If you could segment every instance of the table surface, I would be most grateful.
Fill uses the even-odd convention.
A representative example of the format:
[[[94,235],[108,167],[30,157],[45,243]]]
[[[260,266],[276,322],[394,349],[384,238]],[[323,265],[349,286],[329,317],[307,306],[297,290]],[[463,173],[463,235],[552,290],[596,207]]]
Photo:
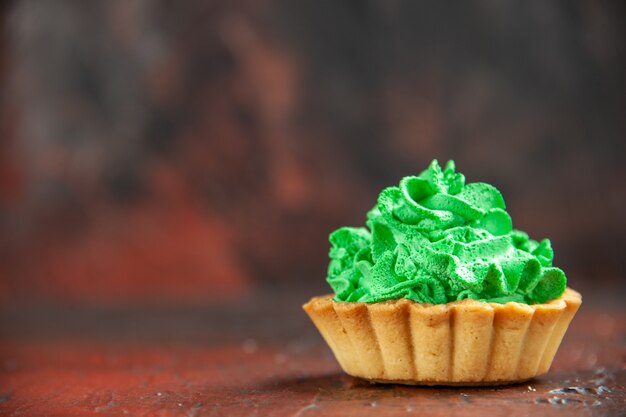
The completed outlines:
[[[417,387],[372,384],[343,374],[323,341],[299,307],[307,298],[300,293],[276,296],[265,293],[242,301],[213,304],[207,307],[134,307],[126,308],[15,306],[0,306],[0,415],[20,416],[283,416],[343,415],[347,416],[394,415],[567,416],[626,416],[626,309],[618,305],[606,307],[599,298],[589,303],[586,299],[567,333],[549,374],[526,383],[502,387],[475,388]]]

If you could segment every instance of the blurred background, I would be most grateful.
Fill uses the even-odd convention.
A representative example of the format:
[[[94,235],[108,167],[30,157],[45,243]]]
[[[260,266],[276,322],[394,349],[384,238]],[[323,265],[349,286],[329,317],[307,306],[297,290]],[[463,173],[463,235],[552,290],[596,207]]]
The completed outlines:
[[[258,292],[317,294],[330,291],[325,281],[329,231],[343,225],[361,226],[380,189],[424,169],[432,159],[453,160],[470,181],[486,181],[501,188],[516,227],[539,239],[549,236],[555,249],[555,264],[565,270],[573,287],[620,295],[625,293],[626,187],[626,5],[617,1],[425,3],[395,0],[345,1],[114,1],[98,2],[23,0],[0,2],[0,304],[33,303],[72,305],[199,305],[249,296]]]

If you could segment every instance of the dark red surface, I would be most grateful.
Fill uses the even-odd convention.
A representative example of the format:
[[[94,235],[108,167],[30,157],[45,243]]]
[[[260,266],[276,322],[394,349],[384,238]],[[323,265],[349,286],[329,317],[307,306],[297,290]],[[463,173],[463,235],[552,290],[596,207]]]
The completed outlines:
[[[238,304],[201,309],[155,310],[136,309],[116,310],[4,309],[2,323],[3,335],[0,345],[0,415],[29,417],[52,416],[204,416],[427,415],[431,416],[474,415],[480,416],[549,415],[620,416],[626,409],[626,310],[612,310],[585,302],[569,330],[549,374],[527,383],[505,387],[475,388],[434,388],[375,385],[344,375],[320,337],[299,307],[301,296],[283,295],[277,298],[263,295]]]
[[[623,109],[625,105],[624,5],[619,2],[576,1],[541,5],[394,2],[244,1],[221,0],[84,2],[13,0],[0,4],[0,416],[136,415],[140,416],[391,415],[396,414],[461,415],[624,415],[625,310],[623,306],[626,175]],[[299,305],[324,290],[329,231],[342,225],[360,225],[381,189],[425,168],[432,158],[455,159],[469,180],[491,182],[502,190],[516,226],[537,238],[552,237],[557,264],[586,298],[549,375],[529,384],[501,388],[463,389],[373,386],[343,375]],[[268,286],[320,286],[318,292],[265,292],[252,299],[255,289]],[[583,284],[603,289],[602,297],[580,288]]]

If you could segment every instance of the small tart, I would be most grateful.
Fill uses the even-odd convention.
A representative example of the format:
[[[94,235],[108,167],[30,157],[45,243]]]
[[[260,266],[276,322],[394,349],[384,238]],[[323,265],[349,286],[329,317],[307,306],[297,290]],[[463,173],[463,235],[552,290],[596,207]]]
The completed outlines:
[[[530,379],[547,372],[569,324],[581,304],[581,295],[568,287],[561,297],[542,304],[526,304],[511,302],[504,304],[482,302],[470,299],[441,304],[426,304],[404,299],[375,303],[349,302],[335,302],[332,295],[314,297],[303,307],[330,347],[343,370],[350,375],[377,382],[422,385],[493,385],[515,383]]]

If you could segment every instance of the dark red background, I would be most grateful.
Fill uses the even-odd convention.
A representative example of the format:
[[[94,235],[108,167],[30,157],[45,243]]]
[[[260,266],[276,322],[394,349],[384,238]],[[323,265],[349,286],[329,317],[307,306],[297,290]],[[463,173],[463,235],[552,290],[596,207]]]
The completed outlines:
[[[626,5],[619,1],[515,2],[421,2],[397,0],[228,0],[142,1],[13,0],[0,3],[0,414],[17,417],[120,416],[398,416],[407,414],[441,416],[610,416],[623,414],[626,397],[626,256],[626,163]],[[584,301],[564,340],[549,374],[527,383],[498,388],[425,388],[373,385],[345,375],[300,307],[310,296],[330,291],[325,282],[329,232],[340,225],[360,225],[381,189],[425,168],[432,158],[454,159],[470,181],[490,182],[502,190],[515,225],[535,238],[552,238],[556,264],[566,271],[570,285],[582,292]]]
[[[581,1],[530,5],[493,3],[420,5],[401,1],[350,2],[286,1],[84,2],[3,2],[0,59],[0,299],[79,304],[204,303],[219,297],[240,295],[258,286],[312,288],[311,292],[328,291],[324,283],[328,232],[341,225],[361,225],[379,190],[425,168],[432,158],[453,159],[470,180],[491,182],[502,190],[516,225],[536,238],[551,237],[556,253],[555,263],[566,271],[573,286],[600,285],[608,289],[623,282],[626,190],[624,8],[621,2]]]

